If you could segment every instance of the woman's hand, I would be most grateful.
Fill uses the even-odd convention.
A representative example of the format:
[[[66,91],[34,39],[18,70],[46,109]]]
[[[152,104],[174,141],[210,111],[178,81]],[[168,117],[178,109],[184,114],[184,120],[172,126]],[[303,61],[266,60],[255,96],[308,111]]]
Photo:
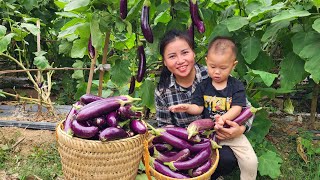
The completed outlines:
[[[223,128],[223,126],[218,124],[215,125],[214,129],[216,130],[217,138],[220,140],[225,140],[234,138],[239,136],[245,132],[245,126],[240,126],[236,123],[232,121],[226,120],[228,121],[224,122],[230,126],[230,128]]]
[[[179,104],[177,105],[173,105],[168,108],[170,110],[168,111],[175,112],[186,112],[189,108],[189,104]]]

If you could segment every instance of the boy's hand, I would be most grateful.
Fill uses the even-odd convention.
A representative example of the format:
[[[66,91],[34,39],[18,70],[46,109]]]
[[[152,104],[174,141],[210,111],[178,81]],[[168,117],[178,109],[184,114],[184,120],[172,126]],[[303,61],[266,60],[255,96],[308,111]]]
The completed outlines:
[[[170,110],[168,111],[175,112],[186,112],[188,110],[189,106],[188,104],[180,104],[176,105],[173,105],[168,108]]]
[[[217,114],[214,116],[215,122],[215,124],[221,126],[223,126],[225,123],[221,115]]]

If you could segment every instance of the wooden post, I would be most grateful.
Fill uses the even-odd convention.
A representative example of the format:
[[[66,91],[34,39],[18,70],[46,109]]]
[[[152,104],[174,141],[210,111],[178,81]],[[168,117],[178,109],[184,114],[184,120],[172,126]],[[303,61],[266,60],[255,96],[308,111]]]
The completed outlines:
[[[40,36],[40,20],[38,19],[36,23],[38,30],[39,28],[39,33],[37,35],[37,52],[40,52],[41,51]],[[40,103],[38,105],[38,115],[41,115],[42,113],[42,105],[41,101],[42,103],[41,98],[42,98],[41,95],[41,89],[38,93],[38,98]],[[41,82],[42,78],[42,73],[41,71],[37,71],[37,76],[36,78],[37,84],[38,86]]]
[[[319,84],[315,84],[313,89],[312,96],[311,106],[310,119],[310,128],[315,128],[315,122],[317,115],[317,104],[319,92],[320,85]]]
[[[106,34],[105,40],[104,51],[103,49],[103,54],[102,63],[101,61],[102,67],[105,63],[106,65],[107,59],[108,49],[109,45],[110,33],[109,30]],[[98,96],[102,96],[102,88],[103,82],[104,70],[103,70],[101,71],[100,72],[99,77],[99,81]]]
[[[86,94],[90,94],[92,83],[94,70],[96,62],[97,55],[97,51],[95,48],[95,54],[93,58],[92,60],[91,58],[91,62],[89,75],[87,87]]]

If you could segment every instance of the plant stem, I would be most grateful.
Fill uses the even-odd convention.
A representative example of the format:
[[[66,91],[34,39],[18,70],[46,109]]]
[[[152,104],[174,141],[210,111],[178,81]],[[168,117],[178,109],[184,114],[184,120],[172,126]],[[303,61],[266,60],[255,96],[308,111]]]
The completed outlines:
[[[13,94],[3,91],[1,93],[8,96],[15,97],[15,98],[29,101],[39,104],[40,103],[38,99],[30,98],[26,97],[22,97],[17,94],[18,95]],[[46,105],[50,105],[50,104],[44,101],[41,102]]]

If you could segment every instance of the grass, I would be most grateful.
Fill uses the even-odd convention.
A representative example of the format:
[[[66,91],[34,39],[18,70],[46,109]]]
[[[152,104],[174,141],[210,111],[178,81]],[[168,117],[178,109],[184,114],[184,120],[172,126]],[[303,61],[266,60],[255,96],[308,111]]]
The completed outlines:
[[[10,150],[0,150],[0,169],[4,170],[8,175],[13,176],[21,180],[30,179],[45,179],[47,180],[52,179],[56,179],[62,176],[62,170],[60,161],[60,157],[56,147],[55,143],[48,144],[41,144],[43,145],[33,147],[30,155],[24,156],[20,155],[20,154]]]

